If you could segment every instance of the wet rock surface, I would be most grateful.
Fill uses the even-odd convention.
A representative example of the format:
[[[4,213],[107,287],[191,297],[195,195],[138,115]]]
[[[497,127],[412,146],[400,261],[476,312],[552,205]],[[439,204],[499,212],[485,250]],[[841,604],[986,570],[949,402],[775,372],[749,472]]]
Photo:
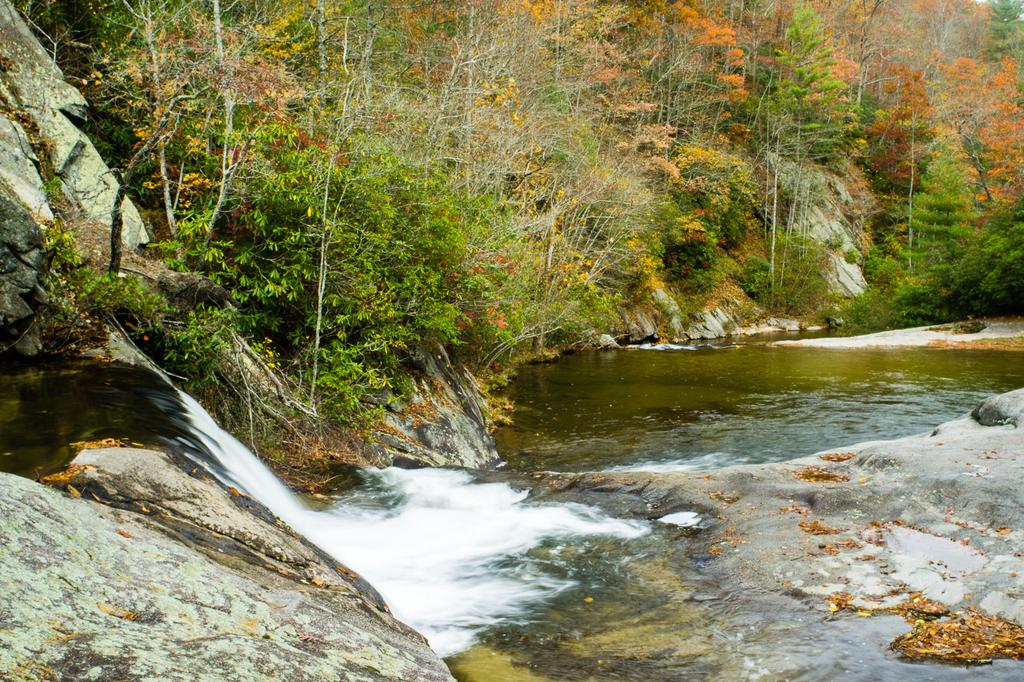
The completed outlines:
[[[221,485],[183,460],[152,451],[119,448],[85,451],[66,472],[49,480],[64,493],[16,476],[0,475],[0,548],[0,588],[5,595],[18,595],[0,607],[0,678],[83,680],[146,679],[187,680],[450,680],[449,673],[421,636],[392,617],[366,582],[291,532],[253,500]]]
[[[626,473],[538,474],[537,498],[595,504],[617,515],[655,519],[683,511],[696,511],[702,518],[698,531],[685,530],[688,550],[674,559],[680,572],[687,563],[700,565],[700,574],[718,585],[709,599],[727,605],[732,623],[753,622],[767,609],[774,617],[759,630],[772,646],[747,646],[745,656],[770,679],[897,679],[915,670],[925,679],[958,679],[983,674],[990,679],[1017,679],[1024,671],[1021,662],[1001,661],[985,671],[904,663],[889,647],[891,641],[934,616],[918,613],[907,605],[932,604],[951,620],[976,612],[1018,624],[1024,619],[1024,513],[1019,482],[1024,476],[1024,431],[1013,424],[1024,409],[1024,390],[987,399],[971,414],[921,435],[830,450],[811,457],[774,464],[730,467],[706,473]],[[809,648],[818,650],[817,669],[807,673]]]
[[[438,347],[431,351],[421,350],[413,359],[413,390],[409,398],[401,402],[384,399],[385,417],[373,433],[378,461],[383,466],[393,465],[413,468],[425,466],[458,466],[470,468],[485,468],[500,461],[493,438],[488,431],[486,402],[475,379],[467,369],[453,363],[443,348]]]

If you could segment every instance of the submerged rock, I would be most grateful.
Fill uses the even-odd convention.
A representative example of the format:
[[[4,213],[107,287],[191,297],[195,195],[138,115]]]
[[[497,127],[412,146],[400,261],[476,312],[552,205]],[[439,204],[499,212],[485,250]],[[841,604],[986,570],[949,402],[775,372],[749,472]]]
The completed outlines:
[[[0,473],[0,592],[8,597],[0,611],[0,679],[116,680],[121,679],[204,680],[451,680],[446,668],[419,634],[393,618],[374,591],[359,578],[287,529],[256,502],[214,481],[199,469],[160,453],[133,449],[108,449],[83,452],[68,471],[50,480],[67,491],[67,495],[22,478]]]

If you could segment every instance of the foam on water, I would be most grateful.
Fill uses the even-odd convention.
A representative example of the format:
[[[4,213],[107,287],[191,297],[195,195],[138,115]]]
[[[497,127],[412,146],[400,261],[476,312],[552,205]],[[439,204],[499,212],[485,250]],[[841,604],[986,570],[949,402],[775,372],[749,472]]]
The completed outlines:
[[[222,480],[246,492],[340,562],[359,572],[379,590],[397,616],[425,634],[437,652],[446,657],[469,647],[480,630],[495,623],[522,620],[530,607],[574,585],[570,579],[551,575],[540,561],[532,560],[527,554],[537,546],[576,542],[583,536],[637,537],[650,531],[648,524],[611,518],[593,509],[575,504],[545,505],[523,504],[528,493],[503,483],[476,484],[467,472],[435,469],[405,470],[392,468],[367,474],[392,503],[383,507],[376,499],[341,501],[324,511],[309,508],[241,443],[219,427],[194,399],[183,393],[180,397],[195,435],[213,460],[212,469]]]
[[[750,458],[726,452],[713,452],[704,455],[676,460],[642,462],[634,464],[615,466],[604,470],[611,473],[620,472],[674,473],[711,470],[727,466],[746,463],[754,461]]]

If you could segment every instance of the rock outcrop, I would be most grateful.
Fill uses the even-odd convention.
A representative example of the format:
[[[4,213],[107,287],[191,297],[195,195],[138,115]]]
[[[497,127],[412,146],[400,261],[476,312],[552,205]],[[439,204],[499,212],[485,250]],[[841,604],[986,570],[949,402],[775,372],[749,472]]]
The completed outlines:
[[[101,223],[109,229],[111,211],[118,183],[90,140],[75,124],[86,119],[87,104],[80,92],[65,81],[62,73],[36,39],[8,0],[0,0],[0,113],[3,117],[0,126],[8,151],[12,148],[9,140],[17,138],[21,147],[27,142],[35,149],[41,151],[41,159],[34,158],[29,150],[27,161],[43,163],[59,182],[60,192],[81,219]],[[137,208],[127,200],[123,207],[124,226],[123,243],[131,249],[150,238]],[[48,215],[39,190],[43,185],[30,178],[27,183],[20,183],[27,206],[45,220]],[[16,154],[12,166],[27,172],[25,160]],[[12,167],[6,166],[0,175],[5,178],[12,174]],[[6,157],[0,153],[0,163]]]
[[[0,354],[11,349],[25,356],[35,355],[40,349],[39,333],[34,321],[34,314],[46,300],[41,273],[43,265],[43,235],[34,218],[8,187],[0,179]]]
[[[810,635],[816,643],[837,639],[884,651],[892,637],[943,613],[967,613],[971,608],[1013,622],[1024,623],[1024,557],[1019,550],[1024,538],[1024,502],[1019,483],[1024,475],[1024,389],[987,399],[970,414],[919,436],[835,448],[807,458],[764,465],[735,466],[701,473],[598,473],[542,475],[549,488],[540,497],[597,504],[613,514],[660,518],[679,511],[697,512],[703,520],[676,561],[700,561],[702,572],[711,574],[741,622],[767,607],[774,610],[773,620],[781,624],[805,623],[801,627],[779,626],[770,637],[778,656],[767,651],[756,663],[783,679],[791,678],[794,655]],[[932,615],[905,625],[895,615],[908,605],[927,604]],[[818,679],[842,677],[845,661],[823,656]],[[885,627],[873,626],[871,614],[888,617]]]
[[[12,475],[0,474],[0,592],[9,597],[0,611],[0,678],[72,680],[158,679],[165,680],[451,680],[446,668],[420,635],[392,617],[378,596],[363,580],[287,529],[261,505],[213,480],[201,469],[162,453],[131,448],[84,451],[68,471],[48,480],[69,495]]]
[[[824,245],[828,253],[829,263],[828,279],[833,291],[843,296],[852,297],[863,293],[867,285],[860,266],[853,256],[859,259],[864,239],[864,225],[874,207],[873,202],[856,199],[850,191],[847,180],[857,177],[852,168],[844,179],[831,172],[814,165],[781,163],[781,177],[789,195],[804,198],[795,214],[793,230]],[[862,192],[865,198],[869,192]]]
[[[8,0],[0,0],[0,354],[9,350],[25,355],[35,355],[41,346],[34,316],[47,300],[42,284],[45,265],[42,251],[45,227],[53,220],[57,205],[66,225],[96,224],[109,231],[111,210],[118,183],[87,136],[74,124],[86,116],[86,102],[80,92],[68,83]],[[149,239],[138,209],[128,200],[123,207],[125,228],[122,241],[131,249]]]
[[[373,434],[378,464],[410,467],[433,466],[457,466],[473,468],[486,468],[500,461],[494,441],[488,430],[486,402],[474,377],[466,368],[453,364],[444,348],[436,347],[433,351],[422,350],[414,357],[410,375],[414,385],[410,397],[400,402],[388,397],[382,399],[386,412],[382,423],[377,426]]]
[[[734,286],[728,295],[714,296],[715,302],[702,311],[688,315],[684,314],[672,290],[665,288],[654,289],[649,304],[619,309],[621,324],[612,329],[610,335],[613,339],[625,344],[635,344],[663,340],[679,343],[778,332],[796,332],[805,328],[799,320],[763,316],[765,312]]]

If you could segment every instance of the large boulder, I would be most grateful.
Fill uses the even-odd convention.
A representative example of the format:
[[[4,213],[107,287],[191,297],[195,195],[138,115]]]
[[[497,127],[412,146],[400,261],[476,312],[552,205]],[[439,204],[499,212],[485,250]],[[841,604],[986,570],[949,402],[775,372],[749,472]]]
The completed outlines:
[[[288,530],[262,506],[206,476],[205,471],[164,454],[134,448],[87,451],[65,472],[49,479],[69,495],[12,475],[0,474],[0,591],[5,597],[0,613],[0,679],[107,680],[125,679],[198,680],[451,680],[449,672],[420,635],[392,617],[377,595],[361,579]]]
[[[1011,425],[1017,427],[1024,427],[1024,388],[1011,392],[993,396],[981,402],[972,412],[972,417],[981,424],[985,426]]]

